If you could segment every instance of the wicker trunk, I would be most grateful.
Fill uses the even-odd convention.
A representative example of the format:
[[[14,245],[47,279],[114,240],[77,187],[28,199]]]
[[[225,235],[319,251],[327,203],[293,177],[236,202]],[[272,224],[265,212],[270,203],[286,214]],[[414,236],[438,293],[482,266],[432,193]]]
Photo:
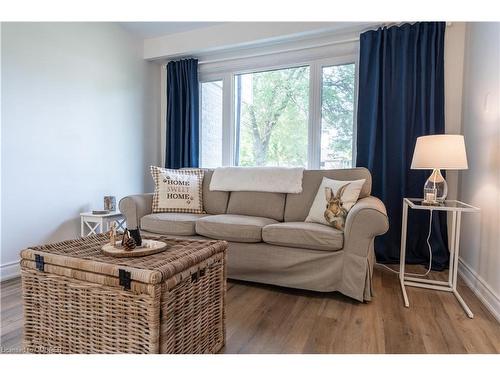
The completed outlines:
[[[176,239],[169,237],[154,237],[168,244],[167,250],[157,254],[134,258],[116,258],[104,255],[100,248],[108,241],[104,234],[26,249],[21,252],[22,281],[25,321],[24,340],[26,350],[30,352],[61,353],[217,353],[225,344],[225,258],[227,243],[223,241],[203,241]]]

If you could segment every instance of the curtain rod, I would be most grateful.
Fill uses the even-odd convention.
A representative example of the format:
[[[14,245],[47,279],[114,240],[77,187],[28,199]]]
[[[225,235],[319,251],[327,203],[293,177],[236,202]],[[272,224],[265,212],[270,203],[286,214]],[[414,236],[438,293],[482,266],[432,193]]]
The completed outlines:
[[[368,31],[377,30],[380,28],[389,28],[395,26],[397,27],[406,24],[414,24],[420,22],[418,21],[403,21],[399,22],[387,22],[372,26],[360,31],[360,34],[365,32]],[[446,27],[451,27],[453,26],[453,22],[447,21],[446,22]]]
[[[260,57],[274,54],[279,53],[296,52],[297,51],[311,49],[329,46],[342,44],[358,42],[360,37],[356,37],[340,40],[318,43],[311,45],[300,47],[292,47],[281,50],[274,52],[258,52],[245,55],[234,56],[230,57],[225,57],[204,60],[199,58],[198,64],[200,65],[225,62],[228,61],[241,59],[248,58]],[[400,25],[408,22],[395,22],[389,23],[381,24],[375,27],[368,28],[361,31],[360,30],[360,34],[367,31],[371,30],[375,30],[380,27],[388,27]],[[446,22],[446,27],[450,27],[454,24],[451,22]],[[164,64],[165,67],[168,62],[167,60]]]

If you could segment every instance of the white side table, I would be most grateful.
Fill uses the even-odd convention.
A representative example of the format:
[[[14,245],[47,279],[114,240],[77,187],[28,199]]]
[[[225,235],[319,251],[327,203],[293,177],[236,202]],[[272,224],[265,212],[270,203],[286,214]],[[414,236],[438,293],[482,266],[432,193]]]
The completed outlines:
[[[122,229],[120,230],[125,230],[125,218],[119,211],[114,211],[107,214],[98,215],[91,212],[80,213],[81,219],[81,235],[82,237],[105,232],[109,230],[111,223],[115,222],[117,226],[117,230]]]
[[[465,311],[469,318],[473,318],[473,314],[457,290],[457,279],[461,216],[462,212],[480,212],[479,208],[467,204],[456,200],[446,200],[442,205],[436,206],[426,205],[422,204],[423,199],[411,198],[404,198],[403,203],[402,228],[400,255],[400,271],[399,276],[405,307],[409,307],[409,302],[405,286],[411,286],[443,291],[452,292],[455,296]],[[419,210],[428,210],[430,215],[435,211],[447,211],[452,213],[452,225],[450,247],[450,256],[448,281],[440,281],[423,278],[405,276],[405,260],[406,248],[407,226],[408,208]]]

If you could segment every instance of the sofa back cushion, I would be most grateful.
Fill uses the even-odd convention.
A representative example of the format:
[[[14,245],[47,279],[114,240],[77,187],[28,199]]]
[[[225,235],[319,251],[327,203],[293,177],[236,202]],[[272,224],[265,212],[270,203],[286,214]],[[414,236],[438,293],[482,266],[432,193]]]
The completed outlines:
[[[365,168],[353,168],[351,169],[321,170],[304,170],[302,185],[303,189],[302,193],[296,194],[287,194],[284,215],[284,222],[304,221],[308,214],[322,180],[324,176],[331,179],[344,181],[366,179],[359,196],[359,199],[369,196],[371,192],[371,173]]]
[[[213,169],[203,169],[205,173],[204,172],[203,187],[203,201],[204,211],[209,214],[225,214],[228,202],[229,196],[229,192],[217,191],[210,191],[209,187],[210,183],[213,173]]]
[[[235,192],[231,192],[227,208],[227,214],[232,214],[254,216],[269,218],[279,221],[283,221],[286,194],[282,193],[254,192],[239,191]]]

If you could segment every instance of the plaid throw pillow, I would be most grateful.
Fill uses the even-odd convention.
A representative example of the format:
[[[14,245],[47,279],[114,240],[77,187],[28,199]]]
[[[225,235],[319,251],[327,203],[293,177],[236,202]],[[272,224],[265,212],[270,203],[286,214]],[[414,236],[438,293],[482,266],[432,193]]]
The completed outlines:
[[[155,185],[155,189],[153,199],[152,211],[155,213],[164,212],[187,213],[204,213],[203,209],[202,188],[204,171],[200,169],[186,169],[177,170],[161,168],[162,167],[150,166],[151,172]]]

